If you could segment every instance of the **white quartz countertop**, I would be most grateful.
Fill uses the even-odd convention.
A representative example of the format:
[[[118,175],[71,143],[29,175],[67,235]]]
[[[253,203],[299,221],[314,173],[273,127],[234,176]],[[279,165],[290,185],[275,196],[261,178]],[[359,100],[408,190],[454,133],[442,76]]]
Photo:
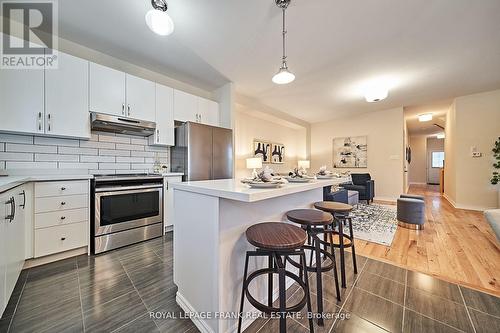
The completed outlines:
[[[4,176],[0,176],[0,193],[6,191],[10,189],[28,182],[39,181],[46,181],[69,180],[77,180],[92,179],[94,175],[86,174],[75,175],[71,174],[64,174],[60,175],[54,174],[48,175],[24,175]]]
[[[291,183],[283,184],[280,188],[266,189],[259,189],[251,188],[237,179],[212,180],[202,181],[193,181],[180,183],[176,183],[171,185],[175,190],[181,190],[191,192],[233,200],[248,202],[253,202],[296,193],[315,189],[346,182],[348,178],[334,178],[330,179],[313,180],[308,183]]]
[[[165,177],[169,177],[182,176],[185,174],[181,172],[170,172],[168,173],[162,173],[161,176]]]

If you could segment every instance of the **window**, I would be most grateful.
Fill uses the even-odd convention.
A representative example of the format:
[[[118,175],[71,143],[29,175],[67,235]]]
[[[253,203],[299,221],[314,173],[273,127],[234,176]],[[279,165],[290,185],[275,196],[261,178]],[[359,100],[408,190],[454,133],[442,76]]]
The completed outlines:
[[[443,168],[444,166],[444,152],[432,152],[432,168]]]

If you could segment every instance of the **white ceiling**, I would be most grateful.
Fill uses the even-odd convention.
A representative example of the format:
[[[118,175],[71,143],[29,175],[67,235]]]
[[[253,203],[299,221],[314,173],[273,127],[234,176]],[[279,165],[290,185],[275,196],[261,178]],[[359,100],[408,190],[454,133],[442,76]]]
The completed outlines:
[[[443,100],[424,105],[405,107],[404,110],[404,115],[409,135],[431,135],[443,133],[445,131],[436,125],[436,124],[442,127],[446,127],[446,115],[452,104],[452,100]],[[418,115],[430,113],[434,116],[431,121],[423,122],[419,122]]]
[[[169,0],[169,13],[176,25],[174,33],[167,37],[159,37],[150,32],[144,22],[144,14],[150,7],[150,0],[59,0],[60,32],[61,36],[97,50],[164,73],[202,88],[212,90],[229,81],[234,81],[238,93],[255,99],[268,106],[309,122],[317,122],[341,116],[409,105],[417,105],[482,91],[500,88],[500,0],[430,0],[426,1],[394,0],[293,0],[287,12],[288,48],[289,67],[297,76],[296,82],[285,86],[276,86],[270,80],[280,65],[281,51],[281,16],[273,0],[236,1],[232,0]],[[392,85],[388,99],[378,103],[366,103],[359,88],[368,81],[380,78]]]

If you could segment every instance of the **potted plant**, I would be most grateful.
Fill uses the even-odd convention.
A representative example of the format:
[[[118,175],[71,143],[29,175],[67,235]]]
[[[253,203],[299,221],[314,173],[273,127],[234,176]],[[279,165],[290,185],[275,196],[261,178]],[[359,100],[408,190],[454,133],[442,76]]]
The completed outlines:
[[[492,150],[495,161],[493,164],[493,168],[496,170],[500,169],[500,136],[497,141],[496,141],[493,149]],[[500,175],[498,171],[493,171],[492,177],[490,181],[492,185],[496,185],[500,183]],[[500,187],[498,187],[498,206],[500,209]]]

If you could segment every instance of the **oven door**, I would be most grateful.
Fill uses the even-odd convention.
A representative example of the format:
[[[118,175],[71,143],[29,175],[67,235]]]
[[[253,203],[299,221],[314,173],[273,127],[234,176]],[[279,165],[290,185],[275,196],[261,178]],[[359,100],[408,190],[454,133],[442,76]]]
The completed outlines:
[[[100,192],[96,189],[95,198],[95,236],[107,234],[162,222],[163,220],[163,186],[159,185],[147,188],[119,190],[108,190]]]

